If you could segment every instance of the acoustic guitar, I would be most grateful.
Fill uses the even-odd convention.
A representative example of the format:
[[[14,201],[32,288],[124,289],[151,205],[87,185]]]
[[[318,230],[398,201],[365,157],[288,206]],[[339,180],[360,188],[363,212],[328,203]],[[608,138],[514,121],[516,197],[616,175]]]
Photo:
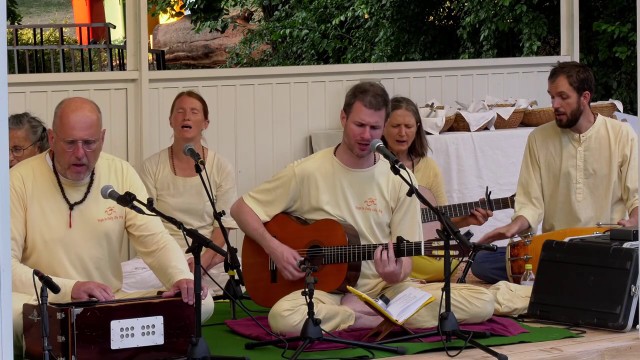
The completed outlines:
[[[279,214],[264,225],[268,232],[284,244],[296,250],[319,269],[313,274],[317,278],[316,289],[328,292],[346,292],[347,285],[354,286],[358,280],[362,261],[371,260],[378,245],[388,248],[388,244],[361,244],[356,230],[350,225],[341,223],[332,219],[323,219],[310,223],[300,218],[296,218],[287,214]],[[272,260],[258,243],[246,235],[243,242],[242,261],[246,289],[255,304],[270,308],[280,299],[294,291],[304,289],[304,279],[293,281],[285,280]],[[443,244],[439,239],[411,242],[400,238],[395,244],[393,249],[396,257],[419,256],[442,257]],[[462,257],[467,255],[459,245],[451,244],[451,257]]]
[[[507,209],[513,209],[515,202],[515,194],[510,196],[496,199],[490,199],[490,191],[486,191],[484,199],[477,201],[439,206],[435,206],[439,211],[451,218],[454,218],[469,215],[473,209],[478,208],[489,209],[493,211],[497,211]],[[425,240],[436,236],[436,229],[440,229],[440,224],[436,214],[429,208],[421,204],[421,221],[423,225],[423,233]],[[434,195],[430,190],[422,186],[418,186],[418,189],[432,204],[437,205]]]

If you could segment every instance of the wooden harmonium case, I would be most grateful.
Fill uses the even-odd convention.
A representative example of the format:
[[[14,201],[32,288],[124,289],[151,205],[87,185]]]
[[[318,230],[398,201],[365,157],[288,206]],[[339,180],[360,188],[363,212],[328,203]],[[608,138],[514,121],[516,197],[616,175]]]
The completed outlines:
[[[58,359],[76,360],[93,359],[163,359],[182,358],[187,354],[190,341],[195,334],[194,307],[184,303],[180,297],[162,298],[154,297],[126,299],[103,302],[90,301],[49,304],[47,308],[49,323],[48,343],[52,350],[51,354]],[[25,359],[42,359],[43,338],[42,333],[41,308],[34,304],[23,304],[23,316],[25,347]]]

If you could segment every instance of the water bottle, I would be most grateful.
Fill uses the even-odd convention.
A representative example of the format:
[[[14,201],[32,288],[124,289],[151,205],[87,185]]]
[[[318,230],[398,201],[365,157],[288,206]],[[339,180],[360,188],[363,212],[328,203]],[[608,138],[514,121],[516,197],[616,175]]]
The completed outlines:
[[[532,264],[525,264],[525,270],[521,278],[520,284],[524,286],[533,286],[535,278],[534,274],[532,270]]]

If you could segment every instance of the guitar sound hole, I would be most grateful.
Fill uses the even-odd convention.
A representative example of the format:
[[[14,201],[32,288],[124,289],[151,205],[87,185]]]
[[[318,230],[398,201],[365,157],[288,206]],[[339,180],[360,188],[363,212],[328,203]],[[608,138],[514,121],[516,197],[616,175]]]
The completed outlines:
[[[324,259],[323,252],[324,248],[322,246],[318,245],[312,245],[307,249],[307,253],[306,258],[309,262],[311,265],[316,266],[319,270],[319,268],[323,263],[323,257]]]

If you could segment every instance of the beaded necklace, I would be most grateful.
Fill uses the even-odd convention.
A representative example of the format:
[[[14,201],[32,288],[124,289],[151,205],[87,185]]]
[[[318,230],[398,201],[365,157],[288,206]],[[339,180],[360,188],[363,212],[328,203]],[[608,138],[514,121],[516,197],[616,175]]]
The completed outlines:
[[[175,168],[173,152],[172,146],[170,146],[169,149],[169,153],[170,163],[173,174],[177,176],[177,173]],[[202,154],[203,152],[203,154],[202,158],[206,165],[206,154],[203,149]]]
[[[90,179],[86,190],[82,198],[78,201],[71,203],[66,194],[59,175],[56,169],[54,158],[54,154],[52,151],[51,153],[52,168],[56,179],[58,186],[65,201],[68,206],[69,210],[69,228],[73,227],[72,226],[72,212],[74,208],[78,205],[82,204],[87,198],[91,190],[94,181],[95,173],[95,167],[92,171],[90,175]]]

